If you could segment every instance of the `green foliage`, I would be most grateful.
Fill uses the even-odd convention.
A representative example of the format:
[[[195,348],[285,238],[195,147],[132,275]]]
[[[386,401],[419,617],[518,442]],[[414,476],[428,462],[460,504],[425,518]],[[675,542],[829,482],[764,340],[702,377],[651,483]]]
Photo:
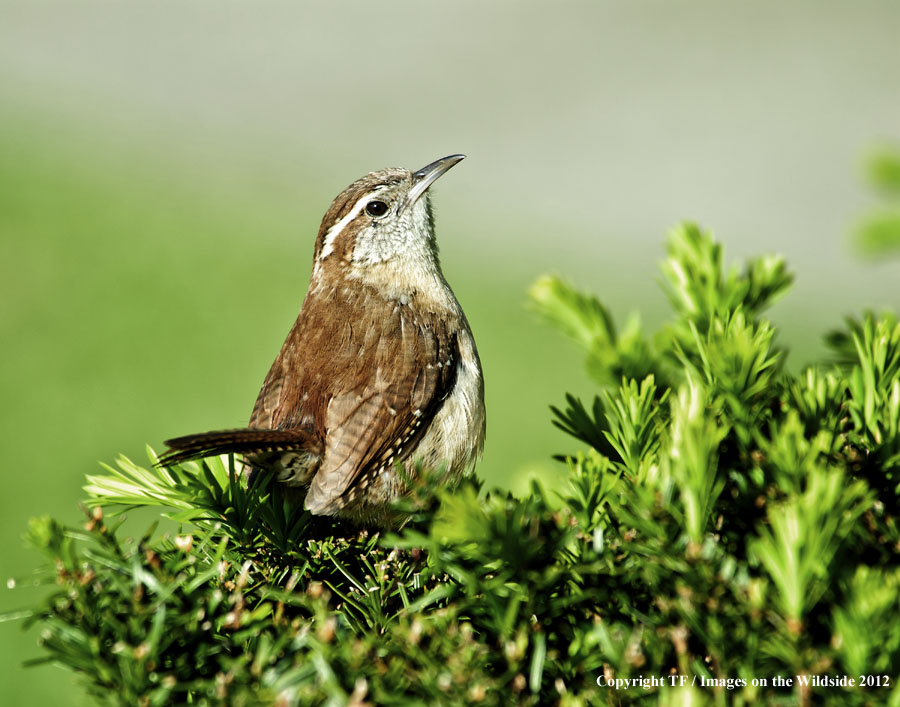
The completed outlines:
[[[900,194],[900,149],[896,146],[884,146],[879,150],[872,153],[867,161],[866,169],[869,182],[875,187],[886,193]]]
[[[630,378],[643,378],[654,369],[655,363],[642,336],[640,319],[637,314],[632,315],[621,332],[617,331],[608,309],[594,296],[577,291],[560,279],[548,275],[538,279],[530,290],[531,302],[536,310],[587,351],[587,370],[602,384],[614,383],[624,376]]]
[[[866,163],[866,174],[868,182],[883,197],[883,203],[868,214],[858,223],[855,229],[856,242],[866,255],[876,256],[900,252],[900,192],[900,149],[896,146],[885,146],[871,154]]]
[[[125,460],[88,479],[88,522],[83,530],[42,518],[31,525],[30,538],[46,555],[45,581],[56,588],[29,619],[41,623],[47,659],[77,671],[100,702],[136,704],[549,704],[626,703],[809,704],[831,699],[846,705],[900,703],[900,534],[896,524],[900,459],[900,325],[892,317],[868,315],[830,337],[836,358],[790,375],[764,310],[790,285],[791,277],[780,258],[761,258],[725,271],[720,246],[694,225],[674,230],[663,269],[675,316],[656,337],[645,337],[635,317],[620,333],[602,303],[555,278],[542,278],[532,291],[536,309],[581,345],[601,389],[589,406],[571,395],[554,413],[557,425],[588,446],[560,458],[565,489],[552,497],[536,483],[523,499],[467,482],[455,490],[439,489],[421,469],[402,508],[411,518],[403,528],[384,536],[308,516],[263,475],[248,484],[228,457],[163,470]],[[133,507],[154,507],[181,526],[174,536],[150,530],[137,540],[126,539],[110,514]],[[773,677],[888,675],[889,687],[776,686]],[[628,691],[606,686],[611,680],[634,680]],[[688,687],[668,686],[683,675]]]

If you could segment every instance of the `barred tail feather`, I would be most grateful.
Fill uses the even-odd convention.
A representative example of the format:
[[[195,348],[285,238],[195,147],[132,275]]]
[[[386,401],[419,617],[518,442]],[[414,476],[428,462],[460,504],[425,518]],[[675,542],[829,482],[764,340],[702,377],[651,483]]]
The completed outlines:
[[[186,461],[217,455],[229,453],[245,456],[284,451],[303,450],[315,452],[320,445],[309,430],[298,428],[285,430],[245,428],[215,431],[178,437],[166,441],[169,450],[159,457],[158,466],[166,467]]]

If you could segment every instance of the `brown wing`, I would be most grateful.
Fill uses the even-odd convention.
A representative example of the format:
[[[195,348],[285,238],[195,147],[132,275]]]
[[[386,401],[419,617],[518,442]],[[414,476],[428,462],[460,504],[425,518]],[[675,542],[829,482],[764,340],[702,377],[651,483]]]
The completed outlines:
[[[312,298],[305,303],[269,372],[259,393],[249,420],[249,428],[279,429],[283,430],[301,428],[309,430],[320,438],[324,436],[324,421],[321,400],[323,391],[318,381],[322,380],[320,354],[335,346],[334,341],[337,335],[331,318],[320,319],[326,326],[312,327],[309,320],[316,320],[314,309],[318,309],[316,299]]]
[[[277,370],[275,364],[271,368],[255,403],[249,422],[249,428],[273,429],[273,414],[280,398],[284,379],[284,373],[282,365],[280,365],[281,359],[279,355]]]
[[[360,478],[406,458],[451,389],[457,366],[457,343],[442,317],[426,312],[414,315],[407,306],[378,299],[376,292],[360,286],[341,292],[310,292],[293,327],[260,392],[250,419],[250,428],[292,429],[304,428],[323,443],[324,454],[306,499],[306,507],[315,514],[329,514],[342,507],[341,497]]]
[[[412,315],[408,307],[396,304],[386,317],[371,317],[366,332],[354,332],[352,349],[360,341],[352,376],[344,379],[344,385],[332,391],[325,413],[326,436],[323,460],[306,497],[306,508],[317,514],[331,514],[343,506],[342,496],[357,483],[408,457],[452,386],[457,358],[455,337],[449,336],[443,322],[433,315],[426,319]]]

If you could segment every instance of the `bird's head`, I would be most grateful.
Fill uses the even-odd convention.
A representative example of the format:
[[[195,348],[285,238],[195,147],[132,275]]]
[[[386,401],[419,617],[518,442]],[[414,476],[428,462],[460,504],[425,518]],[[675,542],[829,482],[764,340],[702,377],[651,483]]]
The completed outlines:
[[[316,242],[313,279],[341,279],[350,278],[383,280],[387,272],[402,278],[405,273],[414,280],[418,271],[439,270],[432,212],[428,192],[430,185],[448,170],[463,159],[464,155],[452,155],[435,161],[414,172],[400,168],[390,168],[370,173],[354,182],[337,196],[323,218]]]

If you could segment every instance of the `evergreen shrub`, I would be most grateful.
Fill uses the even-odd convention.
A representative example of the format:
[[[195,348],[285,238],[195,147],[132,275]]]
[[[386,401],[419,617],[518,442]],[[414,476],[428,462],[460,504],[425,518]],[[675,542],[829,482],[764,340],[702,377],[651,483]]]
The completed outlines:
[[[570,453],[560,458],[561,492],[549,492],[536,483],[525,499],[469,481],[454,490],[436,489],[423,469],[405,506],[412,520],[396,533],[379,534],[312,517],[284,500],[264,474],[248,486],[227,456],[164,470],[123,459],[87,480],[87,524],[71,528],[47,517],[33,520],[28,537],[47,557],[43,577],[55,589],[28,619],[40,624],[45,659],[75,670],[98,702],[135,705],[204,704],[794,704],[900,704],[900,536],[896,522],[900,489],[900,325],[894,317],[867,314],[828,336],[833,357],[790,373],[765,310],[789,289],[792,277],[781,257],[763,257],[726,269],[720,244],[689,223],[671,232],[662,269],[674,316],[656,336],[646,336],[636,315],[619,328],[602,302],[554,277],[541,277],[530,293],[536,311],[581,345],[599,393],[589,402],[569,395],[553,412],[555,424],[574,437]],[[180,524],[173,534],[149,528],[139,539],[124,536],[119,512],[145,506]]]

